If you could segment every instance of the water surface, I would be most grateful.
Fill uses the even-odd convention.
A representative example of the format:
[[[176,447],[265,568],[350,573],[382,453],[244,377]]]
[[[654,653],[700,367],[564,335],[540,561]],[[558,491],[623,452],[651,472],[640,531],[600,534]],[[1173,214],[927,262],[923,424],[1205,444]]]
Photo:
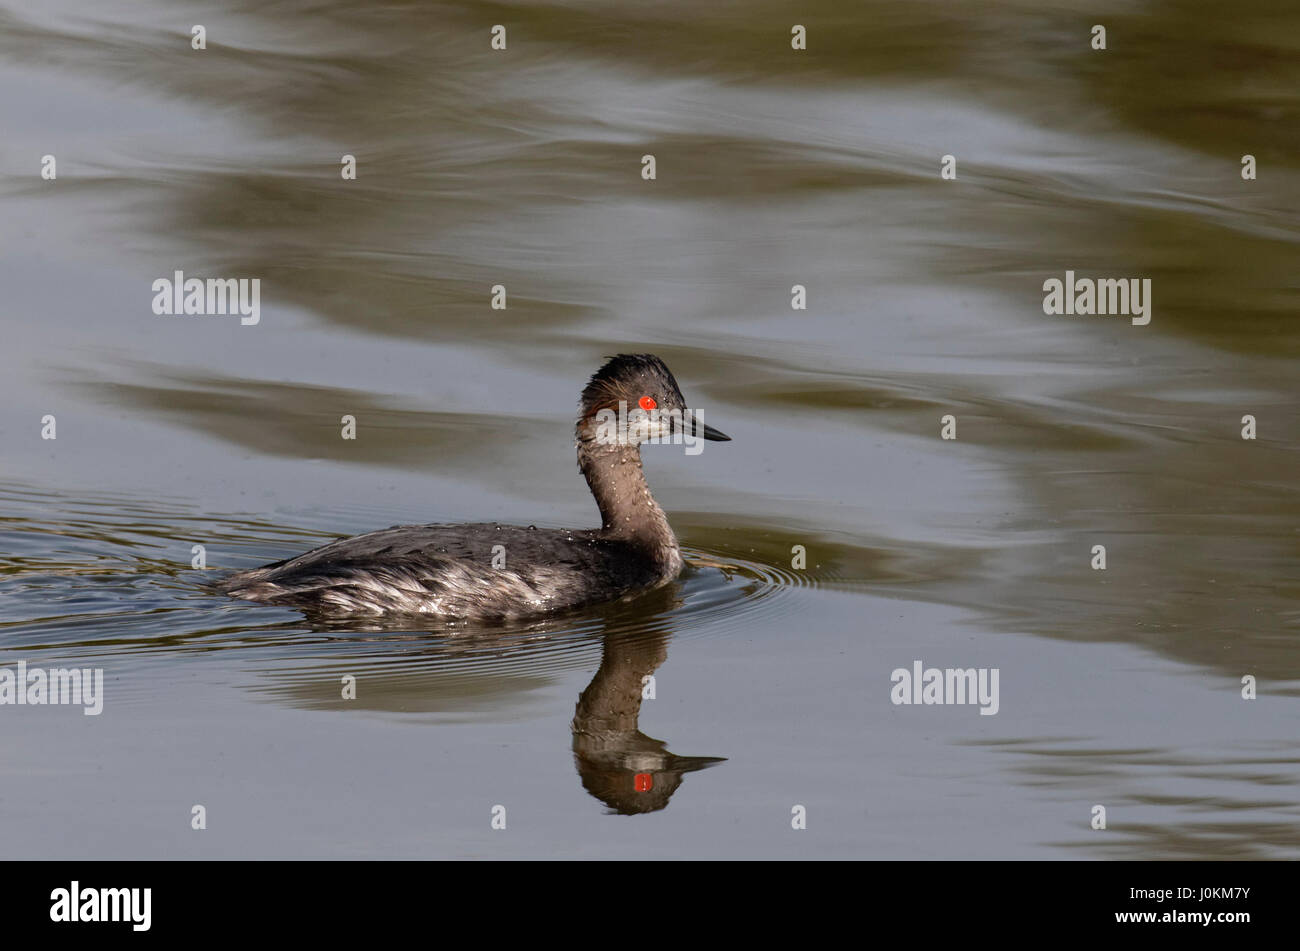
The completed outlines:
[[[790,50],[791,10],[773,3],[181,3],[0,5],[0,380],[0,665],[103,667],[105,711],[0,706],[0,833],[7,855],[30,857],[485,857],[1294,858],[1300,855],[1300,612],[1297,382],[1300,206],[1300,11],[1285,3],[1158,2],[1078,11],[1060,3],[803,3],[809,50]],[[203,588],[213,573],[277,560],[339,536],[408,521],[495,521],[589,527],[596,512],[573,465],[571,418],[580,386],[607,354],[655,351],[730,443],[646,449],[647,475],[696,567],[646,599],[526,626],[421,630],[314,625],[292,610],[226,601]],[[1042,281],[1065,273],[1152,279],[1153,321],[1043,315]],[[919,660],[930,666],[999,668],[1000,712],[890,704],[890,673]],[[174,273],[261,279],[261,319],[155,316],[151,282]],[[1108,50],[1088,47],[1095,22],[1108,26]],[[508,26],[507,51],[488,47],[496,23]],[[192,805],[207,807],[208,829],[190,829]],[[341,416],[358,419],[358,439],[340,439]],[[791,310],[792,285],[807,287],[807,310]],[[1258,678],[1258,700],[1241,699],[1242,676]],[[340,177],[342,155],[357,156],[357,180]],[[207,27],[207,50],[189,46],[194,23]],[[1089,827],[1094,805],[1107,806],[1107,830]],[[641,179],[642,155],[656,155],[657,179]],[[56,181],[38,175],[45,154],[58,159]],[[488,306],[495,284],[508,288],[507,309]],[[791,829],[792,806],[807,807],[807,830]],[[939,438],[944,415],[957,418],[957,440]],[[957,157],[957,180],[938,176],[946,154]]]

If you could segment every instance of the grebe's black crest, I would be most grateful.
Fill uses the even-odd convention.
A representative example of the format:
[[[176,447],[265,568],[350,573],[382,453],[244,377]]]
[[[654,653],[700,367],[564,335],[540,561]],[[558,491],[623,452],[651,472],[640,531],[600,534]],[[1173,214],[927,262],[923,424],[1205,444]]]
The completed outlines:
[[[580,403],[580,426],[589,422],[600,412],[606,410],[616,413],[652,406],[671,420],[670,426],[684,425],[687,432],[711,441],[729,441],[729,437],[700,421],[696,422],[672,373],[660,358],[652,354],[620,354],[611,358],[592,377],[583,391]],[[651,403],[643,402],[648,397]]]
[[[636,407],[643,397],[648,396],[655,400],[659,408],[666,410],[686,410],[685,400],[675,379],[661,359],[651,354],[619,354],[609,359],[592,377],[583,391],[581,401],[583,418],[588,417],[601,409],[617,410],[620,400],[628,407]]]
[[[316,615],[430,615],[454,619],[513,619],[557,612],[622,598],[662,586],[677,576],[683,564],[675,535],[644,480],[639,446],[649,439],[637,429],[611,440],[596,415],[603,411],[659,410],[648,431],[655,437],[683,435],[717,441],[730,439],[691,413],[671,372],[658,357],[648,354],[621,354],[611,359],[594,374],[582,393],[577,445],[578,464],[600,510],[601,528],[582,530],[539,529],[490,524],[468,524],[400,526],[340,540],[294,558],[232,575],[216,583],[217,589],[243,599],[296,607]]]

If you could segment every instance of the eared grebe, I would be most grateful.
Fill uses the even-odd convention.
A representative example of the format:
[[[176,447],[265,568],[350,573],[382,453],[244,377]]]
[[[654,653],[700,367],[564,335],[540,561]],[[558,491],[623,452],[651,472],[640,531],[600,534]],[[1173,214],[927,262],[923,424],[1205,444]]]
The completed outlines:
[[[577,428],[577,461],[599,508],[603,526],[598,530],[537,529],[487,523],[399,526],[337,541],[294,558],[230,576],[216,583],[217,589],[242,599],[294,607],[326,615],[422,614],[458,619],[514,618],[560,611],[607,601],[660,586],[678,576],[684,565],[675,535],[643,479],[639,444],[649,441],[685,442],[689,451],[698,439],[730,440],[689,410],[674,378],[661,359],[649,354],[620,354],[596,371],[582,393]]]

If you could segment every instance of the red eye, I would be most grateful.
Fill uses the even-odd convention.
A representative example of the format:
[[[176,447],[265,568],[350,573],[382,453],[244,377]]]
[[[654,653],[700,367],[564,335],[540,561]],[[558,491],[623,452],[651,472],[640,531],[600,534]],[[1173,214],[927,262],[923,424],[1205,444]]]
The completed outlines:
[[[639,405],[643,410],[648,411],[655,409],[657,405],[656,401],[652,398],[648,396],[642,396],[639,401]]]

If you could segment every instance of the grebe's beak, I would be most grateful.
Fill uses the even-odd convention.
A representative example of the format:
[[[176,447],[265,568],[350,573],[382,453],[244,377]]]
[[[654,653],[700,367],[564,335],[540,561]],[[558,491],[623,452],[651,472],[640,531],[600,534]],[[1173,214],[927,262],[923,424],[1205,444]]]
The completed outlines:
[[[695,418],[693,414],[684,414],[683,423],[687,433],[694,436],[703,438],[710,441],[731,441],[731,437]]]

